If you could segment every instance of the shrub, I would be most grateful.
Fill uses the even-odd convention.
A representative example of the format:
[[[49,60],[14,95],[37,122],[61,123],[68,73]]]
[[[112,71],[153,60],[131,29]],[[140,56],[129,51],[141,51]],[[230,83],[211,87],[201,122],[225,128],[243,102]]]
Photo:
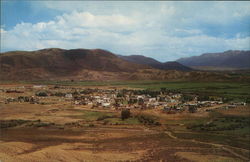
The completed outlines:
[[[197,108],[193,106],[190,106],[188,109],[189,112],[191,113],[195,113],[197,110]]]
[[[54,95],[58,97],[63,97],[67,94],[60,92],[56,92]]]
[[[191,101],[195,98],[193,96],[189,95],[183,95],[181,98],[181,99],[183,102],[190,101]]]
[[[246,103],[250,103],[250,97],[249,97],[247,98],[246,99]]]
[[[130,117],[130,110],[128,109],[124,109],[126,110],[122,110],[121,113],[121,118],[122,120],[126,119]]]
[[[138,115],[137,117],[139,121],[140,122],[147,125],[154,125],[158,126],[162,124],[161,123],[157,121],[156,120],[154,117],[147,115]]]
[[[53,87],[56,89],[60,88],[60,86],[56,85]]]
[[[15,127],[23,124],[29,122],[28,120],[24,120],[18,119],[16,120],[0,120],[0,128],[4,128]]]
[[[37,122],[39,123],[35,123],[34,122],[33,127],[47,127],[55,124],[53,123],[49,123]]]
[[[209,100],[209,96],[203,95],[204,96],[200,96],[202,95],[198,96],[197,100],[200,101],[205,101]]]
[[[103,125],[106,125],[110,122],[106,120],[105,120],[103,123]]]
[[[97,121],[100,121],[108,118],[112,118],[112,116],[104,115],[105,116],[101,116],[97,118]]]
[[[40,96],[45,97],[49,95],[45,92],[41,91],[42,92],[38,92],[37,91],[36,96]]]

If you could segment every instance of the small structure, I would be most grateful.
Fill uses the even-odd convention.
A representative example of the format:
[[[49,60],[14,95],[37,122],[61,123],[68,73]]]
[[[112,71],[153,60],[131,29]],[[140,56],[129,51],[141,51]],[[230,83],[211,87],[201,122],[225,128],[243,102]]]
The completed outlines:
[[[65,97],[68,98],[73,98],[73,96],[70,92],[69,94],[66,94]]]
[[[103,105],[101,106],[105,107],[109,107],[111,104],[107,102],[105,102],[101,104]]]

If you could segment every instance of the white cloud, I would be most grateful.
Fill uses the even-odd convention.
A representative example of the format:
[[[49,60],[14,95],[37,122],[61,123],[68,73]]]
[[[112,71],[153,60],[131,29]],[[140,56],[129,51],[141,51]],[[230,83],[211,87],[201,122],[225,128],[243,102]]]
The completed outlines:
[[[63,14],[62,16],[58,16],[56,21],[57,21],[58,24],[62,25],[62,28],[66,27],[70,28],[73,27],[92,28],[92,29],[97,28],[105,28],[107,31],[108,29],[113,31],[115,30],[118,31],[128,30],[130,27],[130,29],[134,29],[138,21],[132,18],[121,15],[94,15],[88,12],[78,12],[74,11],[70,14]]]
[[[225,12],[220,15],[216,9],[212,9],[213,4],[209,2],[206,11],[193,15],[195,12],[189,12],[197,9],[202,6],[200,3],[186,2],[181,3],[163,2],[154,3],[152,2],[143,9],[144,4],[137,2],[127,2],[130,4],[141,4],[138,6],[122,6],[118,11],[114,8],[102,11],[93,8],[99,8],[98,2],[94,2],[97,6],[83,2],[87,6],[81,7],[82,2],[76,2],[71,5],[63,2],[51,2],[45,1],[43,4],[50,8],[59,8],[67,12],[47,22],[31,23],[21,23],[16,25],[13,29],[7,30],[1,29],[1,45],[3,49],[22,50],[33,50],[54,47],[69,49],[76,48],[103,48],[119,54],[141,54],[153,57],[161,61],[174,60],[189,55],[200,54],[206,52],[214,52],[232,49],[250,49],[249,44],[250,37],[247,37],[238,32],[233,38],[228,38],[218,37],[206,34],[202,29],[192,25],[200,22],[219,23],[222,18],[224,24],[230,20],[227,16],[225,7],[224,9],[222,5],[214,6]],[[247,12],[242,13],[235,9],[236,17],[247,15]],[[110,6],[116,6],[126,2],[112,2]],[[78,11],[81,9],[83,10],[89,7],[94,11]],[[205,13],[209,11],[217,13],[210,15]],[[104,9],[109,3],[105,2]],[[126,9],[132,12],[125,12]],[[71,10],[75,7],[74,11]],[[248,10],[247,7],[244,11]]]
[[[6,32],[5,30],[1,28],[0,31],[1,35],[2,34]]]

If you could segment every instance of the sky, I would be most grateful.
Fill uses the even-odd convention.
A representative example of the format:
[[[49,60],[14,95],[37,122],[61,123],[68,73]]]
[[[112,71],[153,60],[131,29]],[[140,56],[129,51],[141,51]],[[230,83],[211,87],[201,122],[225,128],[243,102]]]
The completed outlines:
[[[250,2],[246,1],[235,2],[229,1],[155,1],[54,1],[25,1],[1,0],[1,52],[17,50],[36,50],[46,48],[57,48],[70,49],[81,48],[94,49],[98,48],[108,50],[116,54],[127,55],[142,55],[154,58],[162,62],[175,60],[179,58],[199,55],[203,53],[222,52],[228,50],[250,50]]]

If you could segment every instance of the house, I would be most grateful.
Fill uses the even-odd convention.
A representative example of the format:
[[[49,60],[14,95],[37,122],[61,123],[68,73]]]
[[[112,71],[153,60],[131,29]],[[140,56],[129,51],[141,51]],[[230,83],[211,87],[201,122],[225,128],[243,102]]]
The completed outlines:
[[[107,102],[105,102],[101,104],[103,105],[101,106],[105,107],[109,107],[111,104]]]
[[[93,105],[93,103],[91,102],[87,102],[87,105]]]
[[[147,101],[152,102],[156,102],[156,98],[149,98],[149,100]]]
[[[170,99],[170,102],[173,103],[177,102],[178,101],[174,99]]]
[[[244,102],[239,102],[237,103],[233,103],[233,105],[241,105],[245,106],[247,104]]]
[[[100,96],[93,96],[94,99],[100,99]]]
[[[181,96],[181,94],[175,94],[171,96],[173,97],[171,98],[180,98]]]
[[[235,105],[228,105],[228,108],[235,108],[237,106]]]
[[[33,88],[37,89],[46,88],[46,86],[44,85],[33,85]]]
[[[144,96],[140,95],[138,95],[137,98],[137,100],[142,99],[144,99]]]
[[[75,105],[79,105],[81,103],[79,101],[75,100],[74,103]]]
[[[165,106],[162,108],[164,109],[162,110],[167,112],[171,110],[171,108],[166,106]]]
[[[73,96],[70,92],[69,94],[67,94],[66,93],[65,98],[73,98]]]

